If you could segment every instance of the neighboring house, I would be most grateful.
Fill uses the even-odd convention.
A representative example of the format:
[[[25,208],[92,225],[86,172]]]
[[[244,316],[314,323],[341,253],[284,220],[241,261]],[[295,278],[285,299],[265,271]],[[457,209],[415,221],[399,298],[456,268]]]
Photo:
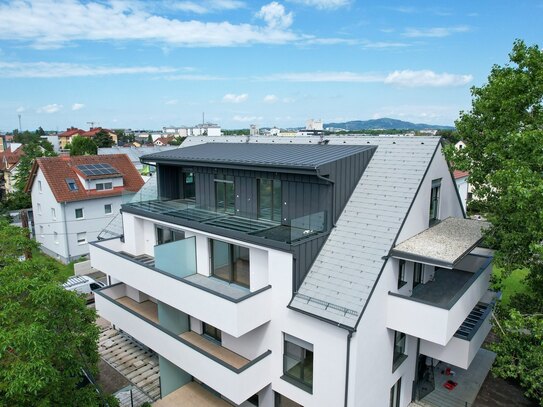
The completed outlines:
[[[99,131],[104,131],[109,134],[113,141],[116,146],[118,142],[118,138],[115,132],[101,127],[96,127],[90,128],[88,132],[74,127],[70,127],[64,132],[58,134],[57,136],[59,141],[60,149],[65,149],[67,144],[71,143],[72,139],[77,136],[85,137],[93,139]]]
[[[96,240],[98,235],[119,211],[121,204],[127,195],[133,195],[143,186],[143,180],[127,156],[123,154],[104,156],[44,157],[36,159],[25,190],[31,193],[36,239],[41,245],[41,249],[48,254],[66,263],[88,254],[88,242]]]
[[[453,380],[473,374],[470,363],[486,351],[479,349],[490,328],[491,297],[488,291],[492,256],[477,247],[485,224],[466,218],[438,137],[379,137],[331,137],[321,145],[312,137],[223,137],[215,143],[207,137],[188,138],[181,148],[142,157],[142,161],[157,163],[158,192],[153,197],[148,193],[122,207],[124,233],[118,238],[90,243],[91,265],[107,274],[111,285],[96,294],[97,313],[159,355],[161,398],[154,406],[183,405],[186,400],[209,406],[241,405],[246,406],[340,406],[403,407],[442,388],[439,370],[449,366],[457,373]],[[477,362],[477,371],[487,373],[489,367]]]
[[[464,210],[465,212],[467,209],[467,203],[471,198],[471,192],[469,182],[469,172],[464,171],[454,170],[453,174],[456,184],[460,198],[461,198]]]
[[[168,136],[164,137],[165,136],[158,138],[155,141],[154,139],[154,144],[158,146],[165,146],[170,144],[175,138],[175,136]]]
[[[0,152],[0,199],[4,199],[6,195],[15,192],[14,182],[18,171],[18,165],[21,157],[24,153],[22,147],[16,148],[16,149],[11,146],[4,151]]]

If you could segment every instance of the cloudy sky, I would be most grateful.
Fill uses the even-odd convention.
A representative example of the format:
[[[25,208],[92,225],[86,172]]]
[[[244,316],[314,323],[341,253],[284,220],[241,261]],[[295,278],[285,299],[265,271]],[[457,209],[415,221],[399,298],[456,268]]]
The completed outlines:
[[[543,0],[459,0],[455,1],[293,0],[271,1],[227,0],[151,1],[124,0],[58,1],[36,0],[0,1],[0,132],[18,128],[18,113],[22,116],[23,128],[63,129],[70,126],[87,127],[90,120],[104,127],[157,128],[168,125],[192,125],[201,121],[203,115],[226,128],[242,128],[254,123],[264,126],[303,126],[307,118],[322,118],[325,122],[386,117],[435,124],[453,124],[459,111],[470,107],[470,86],[483,84],[493,63],[504,64],[515,38],[521,38],[530,44],[541,43],[543,36]]]

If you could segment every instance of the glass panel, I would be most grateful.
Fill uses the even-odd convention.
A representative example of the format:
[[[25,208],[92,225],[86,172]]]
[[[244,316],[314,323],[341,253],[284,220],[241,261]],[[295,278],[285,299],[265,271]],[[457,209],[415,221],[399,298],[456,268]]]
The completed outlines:
[[[195,198],[195,191],[194,174],[192,173],[183,173],[183,181],[184,197],[187,199]]]
[[[225,199],[226,203],[225,210],[226,213],[234,213],[235,211],[235,197],[234,184],[232,183],[225,183]]]
[[[232,277],[231,256],[230,249],[230,245],[227,243],[215,240],[212,240],[212,275],[216,277],[227,281],[231,281]]]
[[[414,277],[413,288],[420,284],[422,281],[422,264],[420,263],[414,263]]]
[[[155,267],[163,271],[178,277],[185,277],[196,273],[196,248],[195,237],[191,237],[186,239],[158,245],[154,247]]]
[[[225,209],[225,183],[216,181],[215,184],[215,189],[216,207],[217,211],[224,211]]]
[[[220,330],[213,326],[206,323],[203,323],[203,334],[219,342],[221,342],[222,338],[222,334]]]
[[[250,281],[249,250],[248,248],[237,246],[233,246],[233,279],[235,283],[239,284],[248,288],[250,285]]]
[[[305,349],[300,346],[285,340],[284,345],[284,358],[283,362],[284,364],[283,368],[285,374],[300,381],[309,386],[312,387],[313,367],[313,352],[309,350]]]
[[[272,180],[260,179],[259,182],[258,194],[259,192],[258,201],[258,217],[264,219],[272,219]]]

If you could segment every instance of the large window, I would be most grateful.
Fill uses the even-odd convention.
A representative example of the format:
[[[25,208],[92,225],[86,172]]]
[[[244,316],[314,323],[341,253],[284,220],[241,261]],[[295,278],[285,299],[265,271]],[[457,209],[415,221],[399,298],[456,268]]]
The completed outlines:
[[[282,201],[281,188],[281,180],[259,179],[258,182],[258,217],[262,219],[267,219],[280,222],[281,220],[281,205]]]
[[[397,288],[399,289],[405,285],[406,283],[407,285],[406,276],[406,261],[404,260],[399,260],[399,269],[398,282],[398,286]]]
[[[204,336],[216,341],[221,342],[222,340],[222,335],[220,330],[213,326],[206,323],[202,323],[202,328],[203,334]]]
[[[313,346],[310,344],[304,341],[286,334],[284,334],[283,378],[288,381],[307,391],[312,392],[313,380]]]
[[[104,183],[97,183],[96,186],[96,190],[109,190],[113,188],[112,183],[113,182],[108,182]]]
[[[423,273],[423,265],[420,263],[414,263],[413,285],[413,288],[422,283]]]
[[[235,210],[235,203],[234,180],[234,176],[217,175],[215,182],[215,188],[216,210],[219,212],[229,213],[233,214]]]
[[[249,249],[247,248],[215,240],[211,240],[212,275],[220,279],[249,288],[250,284],[249,261]]]
[[[390,407],[399,407],[400,405],[401,393],[401,377],[394,385],[391,389],[390,392]]]
[[[429,215],[430,221],[429,220],[430,226],[436,223],[439,219],[439,211],[440,195],[441,179],[437,179],[432,181],[431,195],[430,204],[430,211]]]
[[[190,172],[191,173],[183,173],[183,197],[186,199],[191,199],[195,198],[195,186],[194,173]]]
[[[159,245],[167,243],[174,241],[181,240],[185,239],[185,232],[183,231],[171,229],[164,227],[160,226],[156,226],[156,244]]]
[[[394,342],[393,365],[393,372],[397,369],[407,357],[405,353],[406,347],[406,337],[405,333],[394,331]]]

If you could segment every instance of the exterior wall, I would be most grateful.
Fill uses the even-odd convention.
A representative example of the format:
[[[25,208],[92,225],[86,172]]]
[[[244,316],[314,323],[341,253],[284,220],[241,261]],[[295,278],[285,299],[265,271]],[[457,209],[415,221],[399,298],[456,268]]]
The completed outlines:
[[[462,204],[465,211],[467,209],[468,191],[469,188],[468,177],[464,177],[455,180],[459,193],[460,196],[462,200]]]
[[[67,238],[65,226],[65,219],[62,205],[57,202],[50,187],[41,170],[39,168],[31,190],[31,196],[37,242],[41,244],[43,250],[50,255],[64,262],[68,262]],[[55,210],[55,218],[53,218],[51,209]],[[38,190],[41,183],[41,192]]]
[[[422,182],[420,189],[410,210],[398,237],[396,244],[400,243],[428,228],[429,222],[429,217],[430,199],[432,180],[441,178],[441,185],[439,209],[439,219],[444,219],[448,217],[464,217],[461,204],[455,191],[456,185],[451,175],[440,145],[435,155]]]
[[[97,240],[100,233],[120,210],[122,196],[114,196],[67,203],[64,206],[67,234],[68,232],[68,250],[70,261],[74,259],[89,254],[88,244],[77,244],[77,233],[86,232],[86,241],[89,242]],[[74,210],[78,208],[83,208],[84,215],[83,219],[76,219]],[[111,214],[105,214],[104,205],[111,204],[112,208]]]

